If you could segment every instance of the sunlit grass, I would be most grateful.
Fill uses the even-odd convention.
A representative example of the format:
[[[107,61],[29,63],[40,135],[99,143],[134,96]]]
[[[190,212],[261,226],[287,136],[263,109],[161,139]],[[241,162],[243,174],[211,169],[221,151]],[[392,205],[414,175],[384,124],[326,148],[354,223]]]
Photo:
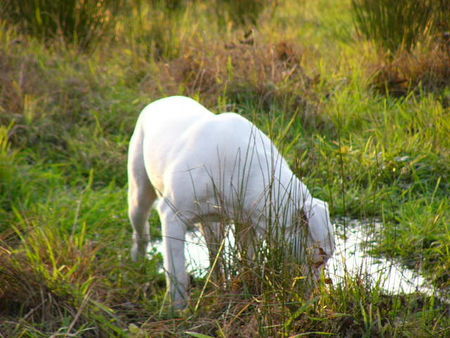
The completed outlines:
[[[195,280],[191,302],[198,311],[175,314],[163,305],[165,288],[159,253],[143,265],[133,264],[129,258],[131,231],[126,214],[126,148],[139,110],[153,99],[174,94],[189,94],[217,112],[233,110],[247,117],[272,138],[294,170],[317,197],[329,201],[333,217],[380,218],[384,226],[374,252],[394,258],[424,273],[437,289],[448,289],[449,235],[449,115],[445,93],[417,89],[398,99],[371,89],[374,78],[372,65],[385,62],[371,44],[358,39],[351,21],[350,1],[282,1],[275,11],[263,11],[254,32],[245,38],[248,28],[218,26],[214,12],[204,1],[177,14],[170,34],[157,36],[152,29],[164,18],[160,12],[152,22],[149,7],[138,13],[129,10],[116,27],[115,39],[108,39],[88,56],[55,43],[46,46],[2,23],[0,34],[0,64],[2,68],[0,90],[0,304],[9,304],[0,315],[0,331],[10,336],[21,335],[47,336],[56,333],[83,336],[138,334],[152,336],[165,332],[176,335],[186,331],[202,332],[212,336],[243,335],[257,332],[261,335],[291,334],[310,332],[346,335],[445,335],[448,328],[448,306],[433,297],[418,295],[386,296],[377,285],[369,285],[359,276],[349,276],[343,285],[321,285],[311,299],[293,294],[284,305],[277,291],[289,292],[289,280],[279,288],[265,286],[264,292],[249,294],[244,277],[237,277],[231,294],[209,283],[200,298],[206,280]],[[152,237],[159,235],[158,217],[152,216]],[[172,25],[168,18],[164,27]]]

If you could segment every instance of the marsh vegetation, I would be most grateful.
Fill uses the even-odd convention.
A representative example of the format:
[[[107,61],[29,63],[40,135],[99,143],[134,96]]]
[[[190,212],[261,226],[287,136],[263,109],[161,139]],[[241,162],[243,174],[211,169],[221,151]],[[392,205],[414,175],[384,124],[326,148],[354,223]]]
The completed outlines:
[[[449,44],[444,2],[417,0],[426,11],[391,12],[393,19],[378,16],[382,11],[369,0],[239,1],[189,0],[41,1],[3,1],[0,5],[0,333],[4,336],[175,336],[192,332],[215,336],[290,336],[295,334],[353,336],[445,336],[449,334],[449,306],[442,297],[448,294],[450,286],[449,171],[450,127],[449,104]],[[302,276],[285,275],[282,268],[266,271],[263,278],[256,274],[236,274],[226,290],[199,275],[192,280],[191,305],[184,313],[173,312],[164,301],[165,286],[160,255],[155,252],[146,263],[133,263],[130,258],[131,230],[126,211],[126,156],[128,143],[139,111],[153,99],[176,94],[190,95],[215,112],[232,111],[242,114],[270,136],[295,172],[317,197],[329,202],[332,217],[377,221],[377,232],[367,249],[371,256],[390,260],[419,272],[438,294],[420,292],[392,294],[357,273],[347,274],[341,283],[327,284],[325,278],[310,296],[302,293]],[[152,238],[160,237],[158,216],[151,214]],[[394,40],[385,41],[385,30],[398,32]],[[346,224],[337,223],[339,231],[345,235]],[[420,37],[410,37],[411,32],[420,32]]]

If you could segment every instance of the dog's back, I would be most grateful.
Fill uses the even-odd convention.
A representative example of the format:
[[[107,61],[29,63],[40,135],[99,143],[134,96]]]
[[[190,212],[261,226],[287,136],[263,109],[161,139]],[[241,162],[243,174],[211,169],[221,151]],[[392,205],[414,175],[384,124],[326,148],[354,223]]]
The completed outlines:
[[[296,180],[287,164],[269,138],[248,120],[237,114],[231,113],[213,114],[192,99],[181,97],[171,97],[154,102],[146,107],[140,116],[137,130],[141,129],[144,162],[147,174],[155,189],[181,211],[186,210],[192,211],[194,203],[197,213],[209,214],[211,205],[217,206],[217,200],[221,199],[221,212],[227,212],[230,218],[235,217],[235,208],[239,199],[239,208],[260,216],[265,210],[267,189],[270,185],[274,195],[286,195],[294,182],[298,193],[309,195],[306,187]],[[277,202],[286,204],[286,200]]]

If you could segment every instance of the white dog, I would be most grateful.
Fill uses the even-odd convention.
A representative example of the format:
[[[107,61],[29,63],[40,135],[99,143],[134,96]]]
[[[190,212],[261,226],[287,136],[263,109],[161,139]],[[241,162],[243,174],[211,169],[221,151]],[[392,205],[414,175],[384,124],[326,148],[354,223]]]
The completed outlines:
[[[334,251],[334,237],[327,204],[320,200],[313,198],[304,184],[294,176],[288,165],[267,136],[245,118],[233,113],[214,114],[195,101],[185,97],[176,96],[158,100],[147,106],[140,115],[129,146],[128,165],[129,193],[129,216],[134,229],[132,255],[134,261],[145,255],[150,238],[148,218],[151,207],[157,199],[156,207],[161,219],[164,250],[164,265],[168,287],[174,306],[180,308],[186,306],[188,277],[185,266],[184,242],[187,226],[199,223],[208,245],[211,258],[216,254],[221,238],[219,222],[227,219],[230,223],[250,225],[249,229],[236,229],[237,240],[241,247],[247,248],[249,259],[253,254],[250,239],[266,234],[270,226],[276,227],[279,238],[285,238],[296,247],[307,246],[311,254],[309,262],[317,273]],[[306,221],[307,231],[299,231],[297,225],[301,223],[302,214]]]

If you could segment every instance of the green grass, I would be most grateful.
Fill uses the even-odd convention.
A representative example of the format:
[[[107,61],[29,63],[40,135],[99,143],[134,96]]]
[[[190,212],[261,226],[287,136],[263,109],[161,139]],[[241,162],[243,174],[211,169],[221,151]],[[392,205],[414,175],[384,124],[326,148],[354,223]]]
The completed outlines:
[[[437,298],[418,294],[387,296],[378,285],[370,285],[363,276],[349,276],[343,285],[321,285],[310,298],[291,292],[291,284],[301,288],[301,281],[288,274],[259,281],[264,291],[249,296],[245,276],[235,278],[230,293],[208,284],[200,298],[205,280],[194,280],[190,310],[174,314],[164,303],[164,278],[160,271],[162,258],[158,253],[145,263],[137,264],[130,261],[131,230],[126,213],[126,155],[128,141],[140,110],[153,99],[177,93],[196,97],[214,111],[234,110],[250,119],[273,139],[298,175],[318,197],[330,202],[332,216],[382,220],[383,227],[377,244],[371,249],[373,254],[387,256],[419,271],[443,294],[448,291],[450,265],[449,193],[449,138],[448,83],[439,91],[411,91],[399,98],[379,94],[371,88],[371,64],[382,61],[369,43],[357,39],[350,12],[350,1],[321,0],[305,2],[285,1],[278,6],[272,16],[263,11],[253,34],[254,45],[244,43],[244,29],[229,29],[216,25],[215,10],[204,1],[177,12],[172,34],[155,37],[154,24],[166,14],[159,13],[154,22],[148,21],[149,8],[124,10],[115,29],[115,39],[107,39],[87,56],[71,46],[45,44],[0,22],[0,242],[0,333],[6,336],[48,336],[56,333],[80,336],[179,335],[188,330],[215,336],[245,335],[259,331],[261,336],[304,333],[367,336],[445,336],[449,332],[448,307]],[[152,214],[152,238],[160,237],[158,216]],[[277,292],[282,290],[291,296],[283,298]]]

